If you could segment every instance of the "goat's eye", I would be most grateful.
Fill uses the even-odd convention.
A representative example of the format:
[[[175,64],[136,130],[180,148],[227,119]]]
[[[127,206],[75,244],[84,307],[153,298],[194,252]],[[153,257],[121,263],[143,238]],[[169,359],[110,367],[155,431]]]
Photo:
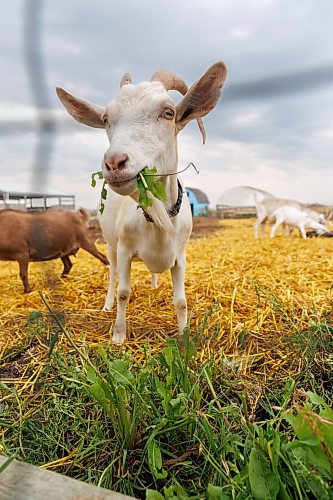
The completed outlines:
[[[104,125],[106,126],[110,125],[109,124],[107,116],[103,116],[102,119]]]
[[[174,117],[175,113],[173,109],[171,108],[166,108],[163,110],[162,117],[168,120],[172,120]]]

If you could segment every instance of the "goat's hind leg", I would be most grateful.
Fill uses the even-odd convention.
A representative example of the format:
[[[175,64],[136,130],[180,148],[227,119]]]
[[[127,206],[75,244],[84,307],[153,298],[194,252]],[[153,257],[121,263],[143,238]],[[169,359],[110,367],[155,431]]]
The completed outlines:
[[[187,323],[187,303],[185,293],[185,276],[186,260],[185,253],[184,253],[178,257],[173,268],[171,268],[171,272],[173,285],[173,300],[175,309],[177,314],[179,334],[183,334],[185,328]]]
[[[109,263],[105,255],[100,252],[97,248],[94,243],[93,243],[87,238],[85,238],[82,242],[81,247],[89,253],[95,257],[103,263],[103,264],[108,265]]]
[[[69,273],[73,265],[68,255],[65,256],[61,257],[61,259],[63,263],[64,267],[61,277],[66,277]]]
[[[282,220],[278,219],[277,218],[274,224],[271,229],[271,232],[270,237],[273,238],[274,238],[275,234],[276,231],[279,226],[282,222]]]

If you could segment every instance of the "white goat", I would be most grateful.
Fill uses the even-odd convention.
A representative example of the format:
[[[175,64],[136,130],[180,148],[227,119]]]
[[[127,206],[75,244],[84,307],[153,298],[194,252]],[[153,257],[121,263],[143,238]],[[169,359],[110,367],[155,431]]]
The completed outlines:
[[[262,238],[265,234],[265,222],[270,220],[275,211],[281,207],[289,206],[302,211],[306,213],[315,221],[322,224],[325,220],[325,216],[311,209],[302,203],[294,200],[283,199],[279,198],[264,198],[264,199],[256,201],[257,220],[254,226],[254,234],[257,239],[258,237],[258,230],[260,225],[261,227]],[[285,236],[285,223],[283,223],[283,233]]]
[[[307,238],[305,228],[313,229],[318,234],[323,234],[328,232],[326,227],[322,224],[314,220],[307,212],[303,211],[291,206],[282,206],[275,211],[270,218],[275,218],[275,222],[271,230],[271,238],[273,238],[277,229],[279,225],[283,224],[283,223],[293,227],[298,227],[299,230],[303,238]]]
[[[130,294],[130,272],[132,259],[141,259],[153,274],[152,284],[156,286],[156,274],[171,269],[174,304],[178,319],[179,333],[183,333],[187,320],[187,306],[184,287],[185,269],[185,246],[192,229],[192,220],[189,202],[176,175],[177,169],[177,134],[190,121],[196,118],[205,143],[205,133],[201,119],[213,109],[218,101],[227,72],[224,63],[218,62],[209,68],[199,80],[189,89],[184,81],[174,74],[166,70],[157,71],[149,81],[134,86],[128,73],[122,77],[120,95],[105,108],[86,102],[57,87],[57,94],[68,112],[78,121],[87,125],[106,129],[110,145],[104,156],[102,167],[104,177],[108,184],[107,195],[104,212],[100,219],[102,230],[107,243],[110,264],[110,281],[104,309],[109,311],[113,306],[117,274],[119,279],[117,295],[117,313],[112,339],[115,344],[122,344],[126,338],[126,308]],[[145,210],[138,207],[139,198],[136,179],[138,174],[145,166],[155,166],[167,193],[167,201],[163,203],[152,196],[153,205]],[[175,105],[168,94],[168,90],[179,90],[184,96],[180,103]]]

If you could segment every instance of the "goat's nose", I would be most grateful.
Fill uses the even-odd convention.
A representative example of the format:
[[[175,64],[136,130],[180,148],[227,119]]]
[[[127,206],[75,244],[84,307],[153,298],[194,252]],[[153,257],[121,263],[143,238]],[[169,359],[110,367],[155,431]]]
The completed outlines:
[[[116,154],[111,156],[106,157],[105,155],[104,159],[105,167],[107,171],[111,172],[126,166],[126,163],[128,159],[128,155],[127,154],[123,154],[119,155]]]

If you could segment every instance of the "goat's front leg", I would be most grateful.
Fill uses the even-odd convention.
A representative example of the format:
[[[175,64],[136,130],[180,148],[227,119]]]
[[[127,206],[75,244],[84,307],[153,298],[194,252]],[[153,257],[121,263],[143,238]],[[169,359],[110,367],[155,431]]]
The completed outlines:
[[[158,278],[156,273],[152,273],[151,278],[151,286],[154,290],[155,289],[158,287]]]
[[[29,293],[32,291],[29,283],[28,276],[28,267],[29,259],[25,256],[22,257],[18,259],[20,272],[20,277],[22,281],[24,288],[24,293]]]
[[[300,234],[303,239],[306,239],[307,238],[305,228],[303,224],[299,224],[298,227]]]
[[[261,236],[264,237],[265,232],[264,223],[262,219],[258,218],[254,225],[254,235],[257,240],[259,236],[258,232],[260,226],[261,232]]]
[[[112,309],[114,302],[115,290],[117,275],[117,256],[115,251],[108,243],[107,247],[108,251],[108,255],[110,263],[109,272],[109,279],[108,290],[104,306],[102,310],[104,311],[108,311]]]
[[[182,253],[177,259],[173,268],[171,268],[171,273],[173,285],[173,300],[175,309],[177,314],[179,334],[183,334],[185,328],[187,323],[187,305],[185,293],[185,276],[186,260],[185,253]]]
[[[123,344],[126,339],[126,308],[129,300],[131,287],[130,284],[130,275],[132,255],[125,247],[118,246],[117,253],[117,269],[119,281],[117,295],[117,312],[116,321],[114,326],[112,339],[113,343],[120,345]]]

